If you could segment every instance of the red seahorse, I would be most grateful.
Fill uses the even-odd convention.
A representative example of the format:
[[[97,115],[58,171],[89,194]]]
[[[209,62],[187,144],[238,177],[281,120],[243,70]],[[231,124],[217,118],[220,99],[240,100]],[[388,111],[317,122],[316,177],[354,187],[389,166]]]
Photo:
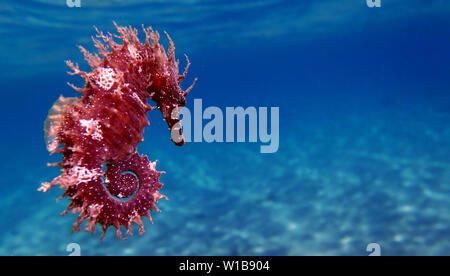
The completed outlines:
[[[93,55],[80,46],[81,51],[93,71],[81,72],[78,65],[67,60],[67,64],[72,70],[71,75],[79,75],[86,80],[84,88],[78,88],[69,83],[75,90],[82,93],[82,98],[59,98],[50,110],[44,126],[47,148],[50,153],[60,153],[64,156],[61,162],[48,165],[61,167],[61,174],[51,182],[43,183],[39,190],[44,192],[57,184],[65,191],[61,197],[68,197],[71,201],[63,215],[70,211],[79,214],[72,231],[79,231],[82,223],[86,221],[86,231],[94,232],[97,223],[101,225],[103,231],[102,240],[109,226],[115,227],[117,237],[122,238],[120,227],[125,226],[127,230],[126,235],[131,235],[132,223],[138,224],[140,234],[144,233],[142,217],[148,217],[151,222],[150,210],[160,211],[155,204],[159,199],[166,197],[158,192],[162,185],[159,181],[160,172],[155,169],[156,163],[150,162],[146,156],[137,154],[137,144],[142,141],[144,128],[149,125],[146,113],[154,108],[147,103],[148,98],[152,99],[161,112],[171,131],[180,136],[173,142],[178,145],[184,145],[178,117],[171,114],[174,109],[185,106],[185,97],[197,80],[184,92],[179,85],[186,75],[190,63],[187,57],[187,65],[182,75],[178,74],[178,62],[175,58],[174,44],[166,32],[169,43],[168,53],[159,42],[159,34],[151,29],[142,27],[145,34],[145,44],[139,41],[137,30],[131,27],[121,27],[114,23],[119,35],[105,35],[97,29],[97,37],[105,42],[92,38],[100,55]],[[122,44],[115,43],[114,37],[121,40]]]

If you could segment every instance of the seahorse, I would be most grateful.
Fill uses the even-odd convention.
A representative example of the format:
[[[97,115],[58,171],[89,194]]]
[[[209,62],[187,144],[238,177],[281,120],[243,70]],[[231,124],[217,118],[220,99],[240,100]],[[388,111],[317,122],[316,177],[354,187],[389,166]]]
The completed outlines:
[[[79,47],[92,72],[81,71],[78,64],[69,61],[65,62],[71,70],[68,74],[81,76],[85,81],[84,87],[80,88],[68,83],[75,90],[82,93],[81,97],[59,97],[50,110],[44,125],[46,145],[49,152],[62,154],[62,161],[47,166],[61,166],[61,174],[49,182],[44,182],[38,190],[45,192],[55,185],[59,185],[64,191],[60,198],[67,197],[70,202],[67,208],[61,215],[65,215],[70,211],[78,216],[72,228],[73,232],[80,231],[82,223],[86,225],[85,231],[94,233],[97,223],[103,229],[102,241],[109,227],[115,227],[117,238],[122,238],[121,226],[126,228],[126,236],[132,235],[132,225],[137,223],[141,236],[145,231],[142,218],[147,217],[153,224],[150,212],[160,212],[155,202],[166,197],[159,192],[162,185],[159,180],[160,175],[165,172],[156,170],[156,162],[151,162],[146,156],[137,154],[137,144],[143,141],[143,129],[150,124],[146,113],[154,109],[159,109],[172,134],[171,139],[178,146],[184,145],[179,115],[174,111],[185,106],[186,96],[193,87],[197,79],[185,90],[180,89],[180,83],[186,76],[190,63],[186,54],[187,65],[181,75],[178,69],[179,61],[175,59],[175,46],[167,31],[168,51],[159,43],[160,35],[150,27],[142,27],[145,37],[145,42],[141,43],[136,28],[119,26],[114,22],[118,34],[104,34],[96,28],[96,38],[91,38],[100,55],[90,53],[83,46]],[[157,106],[150,106],[148,99],[153,100]]]

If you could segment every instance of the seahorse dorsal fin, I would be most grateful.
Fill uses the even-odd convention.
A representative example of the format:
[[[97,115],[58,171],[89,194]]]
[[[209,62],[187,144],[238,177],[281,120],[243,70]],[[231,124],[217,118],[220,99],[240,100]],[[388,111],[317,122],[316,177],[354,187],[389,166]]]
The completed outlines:
[[[61,95],[49,111],[46,119],[44,123],[44,137],[46,144],[47,149],[51,154],[57,149],[60,144],[60,142],[58,138],[58,134],[63,120],[64,114],[68,107],[72,105],[79,98],[73,97],[66,98]]]

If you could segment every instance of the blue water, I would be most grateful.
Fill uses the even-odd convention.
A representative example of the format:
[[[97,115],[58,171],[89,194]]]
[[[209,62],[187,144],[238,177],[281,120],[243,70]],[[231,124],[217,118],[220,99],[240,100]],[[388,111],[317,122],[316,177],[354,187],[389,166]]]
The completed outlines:
[[[445,0],[383,0],[380,8],[368,8],[364,0],[285,1],[277,0],[247,1],[143,1],[99,1],[81,0],[82,8],[68,8],[64,0],[7,0],[0,3],[0,74],[2,133],[0,140],[2,147],[0,198],[0,255],[68,255],[66,248],[69,243],[79,243],[82,255],[367,255],[366,246],[370,243],[379,243],[382,255],[449,255],[450,250],[450,3]],[[36,192],[41,182],[53,179],[59,170],[45,165],[61,157],[48,155],[43,138],[43,124],[48,110],[59,95],[72,96],[77,94],[65,82],[82,84],[80,79],[66,75],[65,60],[70,59],[87,68],[76,46],[81,45],[92,50],[93,25],[105,31],[113,31],[113,20],[122,25],[150,25],[161,32],[166,29],[175,42],[177,56],[184,65],[183,52],[189,55],[192,65],[183,87],[187,88],[195,76],[200,79],[187,99],[190,109],[195,98],[202,98],[204,106],[216,106],[224,110],[228,106],[280,107],[280,149],[274,154],[260,154],[259,143],[189,143],[180,148],[173,145],[160,114],[156,111],[148,113],[152,125],[145,130],[145,141],[139,145],[139,152],[158,160],[158,169],[167,171],[160,179],[165,184],[161,192],[169,197],[168,201],[161,200],[158,205],[162,212],[153,215],[154,225],[145,222],[146,232],[142,237],[137,234],[125,241],[117,240],[111,228],[103,242],[99,242],[100,230],[92,236],[83,232],[70,234],[75,215],[59,216],[68,204],[68,200],[54,201],[62,192],[56,187],[46,193]]]

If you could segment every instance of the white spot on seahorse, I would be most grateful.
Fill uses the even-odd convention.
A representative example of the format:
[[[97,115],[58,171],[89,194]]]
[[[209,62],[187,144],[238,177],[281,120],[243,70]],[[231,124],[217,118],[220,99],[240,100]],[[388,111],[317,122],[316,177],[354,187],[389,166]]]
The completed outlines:
[[[100,87],[106,90],[109,90],[113,86],[117,79],[117,75],[113,69],[111,68],[101,68],[99,69],[98,78],[96,82]]]
[[[92,170],[82,166],[76,166],[70,169],[72,174],[71,175],[75,176],[78,181],[89,181],[97,177],[102,176],[102,174],[101,170],[97,169],[92,169]]]
[[[86,130],[83,134],[87,136],[91,136],[94,140],[100,141],[103,139],[101,127],[98,120],[94,120],[92,119],[88,120],[80,119],[79,121],[81,125],[82,126],[86,128]]]
[[[95,218],[100,214],[102,207],[103,209],[103,205],[97,204],[93,204],[89,206],[90,217]]]

